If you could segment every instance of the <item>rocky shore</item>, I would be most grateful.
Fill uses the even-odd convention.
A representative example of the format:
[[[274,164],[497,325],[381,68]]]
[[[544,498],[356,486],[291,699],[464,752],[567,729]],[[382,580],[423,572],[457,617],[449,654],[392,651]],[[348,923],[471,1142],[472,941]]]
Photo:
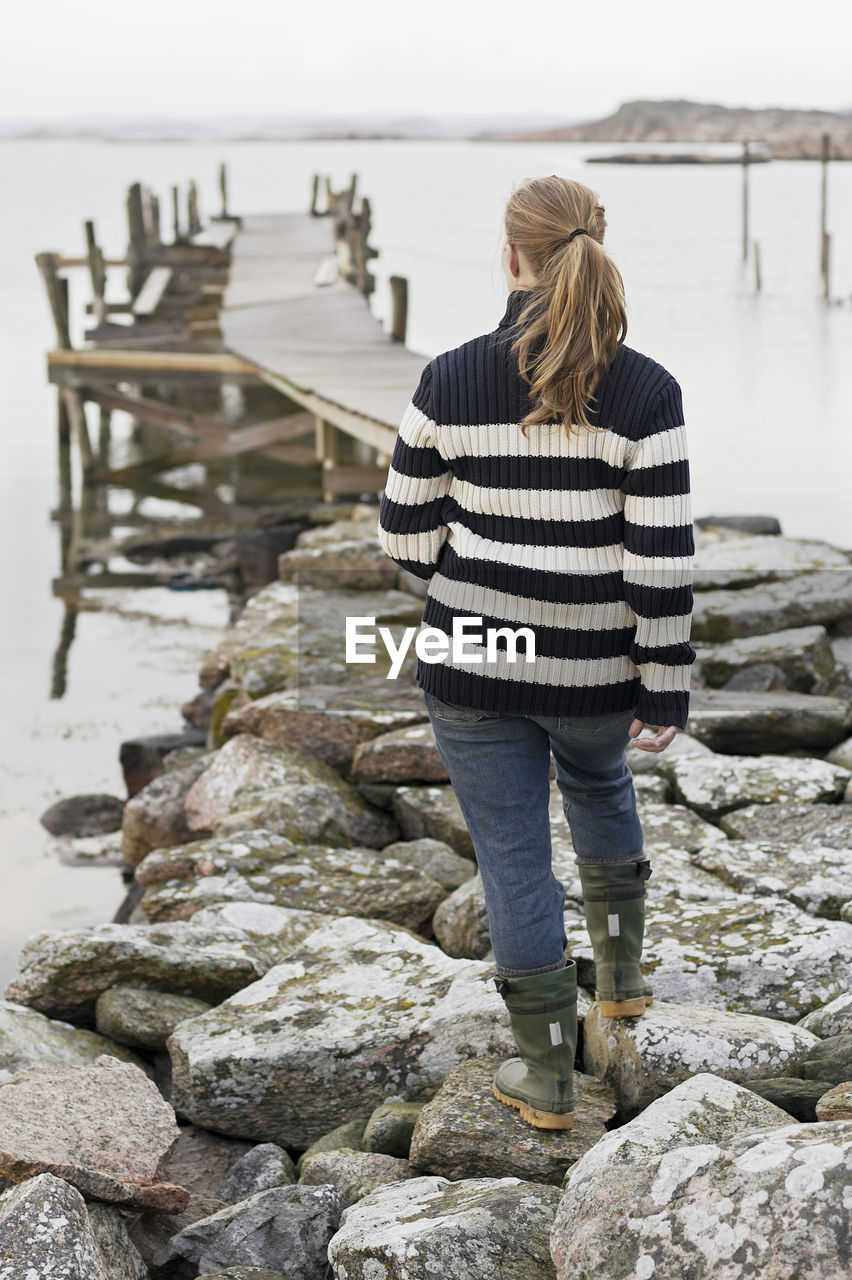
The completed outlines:
[[[513,1048],[504,1006],[494,987],[483,896],[469,836],[438,756],[408,657],[398,680],[381,645],[371,665],[345,662],[345,618],[371,618],[395,637],[420,621],[423,588],[381,554],[372,508],[353,507],[303,532],[278,561],[278,580],[258,589],[199,670],[200,690],[183,711],[197,738],[138,742],[123,753],[131,795],[121,808],[121,835],[65,839],[66,852],[123,861],[130,889],[117,923],[31,935],[0,1011],[0,1280],[435,1280],[585,1280],[838,1278],[849,1273],[852,1088],[852,552],[815,541],[784,538],[772,521],[698,521],[693,639],[698,652],[689,727],[664,754],[630,757],[651,864],[644,966],[655,1000],[642,1019],[602,1020],[593,1001],[594,969],[570,837],[553,787],[554,864],[566,890],[566,926],[581,985],[575,1126],[570,1132],[537,1132],[489,1092],[494,1068]]]

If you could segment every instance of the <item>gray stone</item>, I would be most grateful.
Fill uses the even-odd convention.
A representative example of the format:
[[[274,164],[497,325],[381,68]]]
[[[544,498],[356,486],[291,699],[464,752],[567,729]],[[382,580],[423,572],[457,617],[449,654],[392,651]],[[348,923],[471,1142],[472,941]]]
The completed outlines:
[[[793,575],[800,577],[807,572],[849,569],[849,558],[845,552],[825,542],[795,539],[778,536],[770,539],[754,530],[755,536],[718,535],[719,526],[715,525],[715,534],[704,533],[696,541],[694,564],[695,587],[699,592],[752,585],[760,582],[789,581]]]
[[[828,803],[838,800],[850,777],[848,771],[819,759],[768,755],[757,756],[720,756],[685,758],[674,761],[665,771],[671,782],[677,799],[707,819],[717,819],[727,812],[750,804],[780,802],[805,804]]]
[[[405,786],[397,789],[393,798],[393,811],[405,839],[412,840],[428,837],[439,840],[449,845],[460,856],[474,860],[473,843],[467,829],[455,794],[449,786],[414,787]]]
[[[229,713],[222,724],[225,739],[247,732],[323,761],[342,774],[348,774],[356,748],[359,744],[384,733],[423,721],[427,717],[419,689],[381,678],[370,680],[362,675],[351,687],[344,685],[313,685],[269,694]]]
[[[121,1211],[114,1206],[96,1201],[87,1204],[90,1226],[100,1252],[102,1264],[109,1280],[148,1280],[149,1273],[143,1258],[131,1240],[126,1223]]]
[[[376,1192],[347,1209],[328,1250],[335,1280],[422,1280],[432,1276],[477,1280],[549,1280],[554,1276],[547,1240],[560,1196],[557,1189],[511,1178],[465,1180],[452,1183],[441,1177],[422,1177]]]
[[[787,679],[783,670],[773,663],[758,663],[741,668],[720,686],[727,691],[764,693],[769,691],[784,690],[788,688]]]
[[[418,1101],[431,1096],[454,1065],[472,1055],[508,1054],[512,1041],[502,1003],[490,980],[490,966],[480,962],[452,960],[432,945],[379,922],[343,916],[308,936],[289,961],[269,971],[265,978],[208,1013],[179,1025],[169,1043],[173,1066],[173,1105],[196,1123],[238,1136],[275,1141],[286,1147],[303,1147],[344,1120],[367,1116],[392,1095]]]
[[[839,698],[783,691],[762,692],[743,692],[709,689],[695,689],[691,696],[687,726],[690,733],[715,751],[737,754],[760,753],[799,749],[820,753],[827,750],[848,736],[850,721],[849,703]]]
[[[376,737],[358,746],[352,762],[351,775],[354,781],[396,783],[417,783],[448,782],[448,776],[437,747],[431,725],[427,722],[394,730]]]
[[[279,1272],[275,1272],[263,1267],[250,1267],[236,1266],[198,1277],[198,1280],[289,1280]]]
[[[652,861],[657,857],[675,850],[689,854],[715,842],[726,844],[725,836],[718,828],[688,808],[678,804],[661,804],[641,800],[637,806],[644,837],[644,852]],[[691,760],[703,759],[704,757],[689,756]]]
[[[44,1172],[53,1173],[93,1198],[125,1204],[179,1210],[187,1203],[189,1192],[161,1180],[161,1169],[179,1134],[173,1112],[146,1076],[133,1066],[105,1056],[84,1067],[28,1068],[0,1086],[0,1172],[18,1182]]]
[[[330,582],[351,591],[391,589],[395,587],[398,573],[397,565],[383,551],[373,528],[371,536],[363,531],[347,538],[333,526],[336,536],[334,541],[309,541],[327,530],[312,530],[300,537],[297,547],[282,554],[277,562],[280,581],[325,588]]]
[[[185,1258],[197,1265],[200,1271],[209,1271],[235,1265],[263,1265],[285,1273],[289,1280],[316,1280],[324,1274],[328,1247],[340,1219],[342,1201],[335,1187],[287,1186],[265,1190],[186,1227],[171,1239],[170,1258]]]
[[[618,1019],[601,1018],[597,1005],[584,1018],[583,1069],[615,1090],[621,1115],[631,1118],[651,1102],[699,1071],[738,1082],[781,1074],[799,1065],[819,1040],[809,1032],[774,1019],[704,1007],[671,1004],[656,997],[656,986],[654,1004],[640,1018]]]
[[[819,1100],[831,1086],[831,1081],[804,1080],[789,1076],[779,1076],[758,1079],[745,1082],[746,1087],[762,1098],[776,1106],[789,1116],[803,1123],[811,1123],[819,1119],[836,1117],[818,1117],[816,1109]]]
[[[693,857],[696,863],[736,889],[758,897],[768,894],[784,896],[809,913],[839,920],[842,905],[852,894],[849,871],[849,852],[828,847],[732,840],[723,845],[718,843],[698,851]]]
[[[96,998],[106,989],[125,981],[216,1003],[255,980],[269,967],[269,960],[242,933],[221,929],[205,929],[181,921],[158,925],[101,925],[90,928],[31,934],[20,954],[18,976],[6,987],[6,997],[56,1017],[71,1016],[92,1017]]]
[[[415,1174],[407,1158],[398,1158],[385,1154],[339,1149],[334,1151],[316,1152],[302,1160],[300,1171],[300,1185],[332,1185],[337,1188],[344,1204],[352,1204],[381,1187],[411,1179]]]
[[[363,1139],[366,1123],[366,1119],[356,1119],[344,1123],[313,1141],[302,1154],[296,1164],[297,1173],[301,1171],[301,1166],[306,1158],[320,1152],[337,1151],[343,1149],[359,1151],[365,1150]]]
[[[240,930],[275,964],[287,959],[300,941],[315,929],[327,923],[327,915],[318,911],[282,907],[267,903],[235,901],[215,903],[194,913],[192,917],[192,925],[205,928],[224,927],[229,931]]]
[[[721,645],[700,648],[698,652],[703,678],[710,687],[720,687],[736,675],[757,665],[769,664],[780,670],[787,688],[794,691],[809,692],[818,679],[830,675],[835,666],[834,655],[825,628],[820,626],[789,629],[769,634],[740,638]]]
[[[826,754],[826,760],[841,767],[852,771],[852,736],[839,744]]]
[[[115,1041],[136,1049],[156,1050],[164,1048],[167,1039],[179,1022],[204,1012],[212,1006],[207,1002],[189,997],[137,987],[127,984],[118,984],[101,993],[97,1000],[95,1013],[98,1030]]]
[[[51,1019],[34,1009],[9,1001],[1,1001],[0,1006],[0,1084],[16,1073],[28,1067],[52,1065],[82,1066],[92,1062],[101,1055],[108,1055],[133,1064],[148,1074],[151,1068],[144,1060],[125,1047],[95,1032],[75,1027],[65,1022]]]
[[[746,1133],[722,1143],[709,1142],[678,1147],[661,1155],[602,1169],[572,1185],[582,1168],[578,1165],[560,1203],[550,1242],[558,1280],[578,1280],[689,1276],[691,1280],[715,1280],[723,1276],[751,1276],[774,1280],[844,1276],[848,1270],[848,1235],[843,1206],[852,1164],[852,1126],[843,1121],[830,1124],[798,1125]]]
[[[383,856],[413,867],[441,885],[449,894],[474,876],[475,868],[469,859],[461,857],[442,841],[428,838],[406,841],[399,841],[383,848]]]
[[[266,830],[248,830],[193,843],[175,850],[154,852],[139,866],[137,877],[147,888],[141,904],[150,921],[186,919],[202,908],[224,901],[257,902],[333,915],[360,915],[382,918],[415,930],[424,925],[447,893],[440,884],[416,870],[370,848],[338,848],[297,844]]]
[[[83,1197],[72,1185],[48,1173],[30,1179],[0,1197],[0,1275],[5,1280],[40,1280],[44,1276],[54,1280],[115,1280],[108,1270],[92,1227]]]
[[[191,1196],[187,1206],[179,1213],[166,1213],[148,1210],[128,1220],[128,1230],[131,1238],[156,1280],[191,1280],[195,1275],[195,1268],[188,1262],[175,1262],[171,1249],[171,1238],[186,1227],[201,1219],[206,1218],[226,1207],[224,1203],[215,1198],[207,1196]]]
[[[448,955],[458,958],[482,959],[489,954],[491,947],[489,928],[481,876],[477,872],[474,877],[450,894],[436,909],[433,919],[434,934],[443,949]]]
[[[134,867],[151,849],[179,845],[194,838],[194,831],[189,827],[183,801],[197,779],[209,766],[210,761],[207,756],[202,756],[181,768],[168,771],[153,780],[126,803],[123,814],[121,848],[128,863]]]
[[[845,1032],[819,1041],[808,1053],[804,1060],[789,1070],[788,1074],[793,1074],[803,1079],[822,1080],[835,1084],[842,1083],[852,1078],[852,1032]]]
[[[371,809],[351,784],[345,783],[331,767],[302,753],[243,734],[229,740],[190,789],[184,802],[189,826],[196,833],[212,832],[224,818],[245,826],[264,826],[264,818],[275,814],[275,829],[296,843],[363,844],[381,848],[395,838],[398,831],[387,815]]]
[[[646,802],[666,804],[672,801],[671,789],[666,779],[653,772],[636,773],[633,779],[635,792],[638,802]]]
[[[88,794],[65,798],[55,802],[41,815],[40,821],[47,830],[56,836],[86,837],[116,831],[121,828],[124,803],[123,799],[107,794]]]
[[[180,1126],[179,1136],[163,1167],[163,1176],[190,1191],[191,1202],[200,1198],[209,1201],[215,1198],[217,1208],[223,1207],[224,1202],[219,1195],[220,1186],[234,1164],[251,1151],[255,1145],[188,1124]],[[203,1216],[215,1210],[209,1208],[195,1216]]]
[[[289,1154],[274,1143],[263,1143],[254,1147],[232,1165],[218,1192],[220,1198],[229,1203],[236,1203],[258,1192],[275,1187],[296,1184],[297,1172]]]
[[[846,1081],[836,1085],[822,1095],[816,1106],[816,1119],[821,1122],[827,1122],[852,1119],[852,1081]]]
[[[739,637],[770,633],[785,629],[819,624],[828,625],[852,614],[852,569],[847,561],[846,568],[825,569],[733,590],[696,591],[691,634],[694,640],[719,643]]]
[[[846,1032],[852,1032],[852,989],[843,992],[832,1000],[814,1010],[801,1019],[799,1025],[812,1032],[822,1039]]]
[[[384,1103],[374,1110],[365,1127],[363,1137],[363,1144],[366,1151],[407,1159],[410,1151],[411,1139],[415,1124],[424,1104],[403,1101]]]
[[[535,1129],[522,1119],[517,1110],[495,1099],[492,1090],[493,1076],[502,1058],[470,1060],[451,1071],[438,1094],[423,1107],[412,1136],[410,1159],[417,1168],[455,1180],[466,1177],[517,1177],[538,1183],[560,1185],[567,1169],[605,1134],[607,1122],[616,1114],[616,1097],[610,1088],[588,1075],[574,1072],[574,1126],[566,1132]]]
[[[803,805],[789,802],[757,804],[723,815],[718,823],[724,832],[738,840],[757,842],[768,841],[811,848],[818,847],[846,850],[852,854],[852,811],[837,805]]]

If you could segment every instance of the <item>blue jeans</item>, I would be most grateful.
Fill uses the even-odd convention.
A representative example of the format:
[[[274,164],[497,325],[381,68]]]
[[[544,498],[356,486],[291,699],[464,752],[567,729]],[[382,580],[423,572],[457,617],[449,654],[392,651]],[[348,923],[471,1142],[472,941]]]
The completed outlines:
[[[553,874],[549,809],[551,752],[578,863],[628,861],[641,857],[643,840],[631,774],[625,760],[633,711],[598,717],[553,717],[508,715],[448,704],[427,693],[424,698],[438,747],[473,841],[484,890],[494,957],[499,968],[523,971],[555,966],[562,961],[567,940],[564,930],[564,888]]]

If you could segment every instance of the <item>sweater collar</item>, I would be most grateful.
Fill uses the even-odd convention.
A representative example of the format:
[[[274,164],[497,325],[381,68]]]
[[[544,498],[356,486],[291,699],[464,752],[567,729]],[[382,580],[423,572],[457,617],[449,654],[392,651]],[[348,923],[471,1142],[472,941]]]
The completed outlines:
[[[521,311],[533,294],[533,290],[516,290],[509,293],[505,312],[503,317],[500,321],[498,327],[502,329],[511,327],[516,323]]]

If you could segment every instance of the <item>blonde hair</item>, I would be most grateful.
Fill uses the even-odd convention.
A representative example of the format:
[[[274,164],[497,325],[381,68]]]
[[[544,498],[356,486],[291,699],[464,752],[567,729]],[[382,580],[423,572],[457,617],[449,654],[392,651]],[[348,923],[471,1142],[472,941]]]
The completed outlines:
[[[560,419],[568,433],[573,425],[591,426],[588,416],[598,383],[627,334],[623,278],[602,245],[606,223],[603,208],[596,193],[579,183],[554,176],[527,181],[513,192],[507,204],[504,219],[507,242],[524,253],[538,279],[517,321],[518,336],[513,344],[521,375],[529,385],[533,406],[521,424],[523,432],[532,425]],[[586,232],[569,239],[570,233],[580,227]]]

